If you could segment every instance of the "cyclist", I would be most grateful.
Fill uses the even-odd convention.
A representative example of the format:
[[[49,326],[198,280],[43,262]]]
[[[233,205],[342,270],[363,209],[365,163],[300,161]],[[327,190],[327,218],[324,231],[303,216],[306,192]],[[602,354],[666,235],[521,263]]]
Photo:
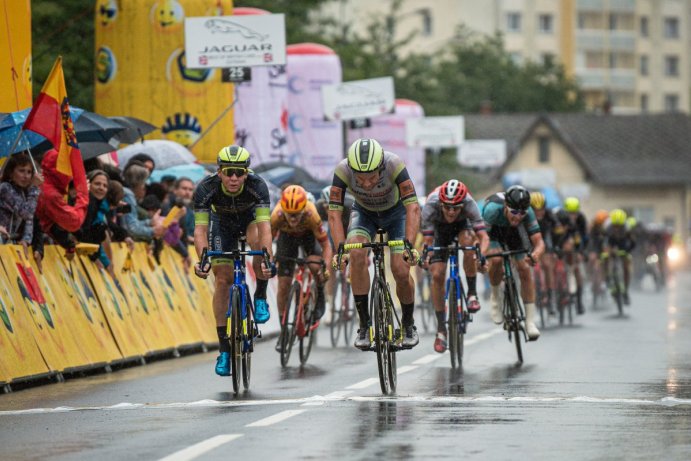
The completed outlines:
[[[588,241],[588,261],[591,272],[592,284],[594,293],[600,293],[603,280],[603,274],[600,259],[600,255],[602,254],[605,237],[605,224],[610,215],[607,210],[602,209],[597,211],[591,223]]]
[[[389,239],[407,239],[414,243],[419,227],[420,219],[420,208],[413,183],[402,160],[396,155],[384,150],[376,140],[365,138],[356,140],[348,149],[347,157],[338,164],[335,170],[331,187],[328,218],[334,244],[336,248],[347,239],[348,243],[365,243],[374,240],[378,228],[385,229]],[[392,248],[391,270],[396,283],[396,292],[402,308],[402,325],[404,330],[403,347],[412,348],[420,342],[413,318],[415,289],[409,268],[419,262],[419,252],[413,248],[410,252]],[[369,276],[367,261],[367,251],[363,249],[344,255],[344,263],[350,258],[351,283],[356,308],[359,314],[360,326],[354,346],[364,350],[371,348],[367,329],[370,323],[368,298]],[[346,236],[342,219],[345,191],[350,191],[355,199]],[[332,265],[337,266],[336,254]]]
[[[273,238],[277,238],[276,251],[276,260],[278,268],[278,281],[277,302],[280,319],[282,317],[288,303],[288,295],[296,262],[284,258],[298,258],[299,247],[303,248],[305,256],[308,261],[319,262],[324,260],[331,261],[332,257],[332,250],[320,217],[314,204],[308,200],[308,196],[304,188],[298,185],[291,185],[283,190],[280,201],[274,209],[271,215],[271,226]],[[317,281],[316,314],[319,320],[325,312],[324,283],[329,277],[329,270],[320,275],[320,266],[310,263],[309,268]],[[279,341],[277,348],[281,347]]]
[[[567,197],[564,201],[563,207],[555,210],[555,215],[562,227],[562,231],[554,244],[563,252],[566,262],[570,290],[573,284],[572,281],[575,276],[577,310],[578,314],[584,314],[584,309],[582,302],[582,296],[583,276],[581,272],[579,263],[583,261],[583,253],[586,247],[588,238],[587,227],[587,221],[584,214],[580,210],[580,202],[578,198],[574,197]]]
[[[610,279],[609,264],[609,254],[613,251],[619,250],[626,253],[623,258],[624,286],[624,292],[622,296],[624,304],[628,305],[630,302],[628,291],[630,285],[631,275],[631,251],[635,248],[636,244],[631,233],[626,226],[627,215],[625,211],[621,209],[613,209],[609,215],[609,221],[605,226],[605,237],[603,247],[603,270],[608,278],[608,285],[612,288],[614,282]]]
[[[554,304],[555,281],[553,274],[555,262],[555,255],[553,251],[554,245],[554,231],[559,225],[558,221],[550,209],[546,208],[546,200],[544,194],[538,191],[530,192],[530,203],[539,224],[546,250],[543,254],[539,261],[542,267],[547,287],[547,307],[550,315],[555,315]]]
[[[476,202],[472,197],[465,184],[455,179],[445,182],[434,190],[427,198],[422,213],[422,232],[425,246],[447,246],[453,243],[454,237],[458,237],[459,245],[470,246],[474,244],[476,235],[480,242],[480,247],[489,247],[489,238],[485,229],[485,225]],[[432,277],[431,296],[437,320],[437,333],[433,349],[439,353],[443,353],[447,346],[446,341],[447,337],[444,298],[445,282],[448,254],[447,252],[430,253],[425,264],[429,266]],[[464,252],[463,264],[468,290],[467,308],[470,313],[476,313],[480,308],[476,287],[477,265],[482,261],[476,261],[474,251]],[[482,267],[487,264],[483,260]]]
[[[496,193],[487,198],[483,210],[483,217],[487,226],[490,240],[488,253],[486,248],[481,247],[482,254],[493,254],[501,252],[501,244],[506,245],[509,250],[517,250],[532,246],[528,259],[531,265],[540,259],[545,250],[545,246],[536,217],[530,205],[530,194],[527,189],[519,185],[510,186],[504,193]],[[519,273],[521,290],[521,296],[525,304],[526,317],[525,322],[526,332],[530,340],[538,340],[540,333],[534,321],[536,311],[535,298],[535,287],[532,275],[524,254],[515,256],[517,269]],[[489,276],[491,292],[491,319],[498,324],[502,324],[504,320],[502,310],[500,306],[500,286],[503,274],[503,264],[500,258],[490,258],[489,263]]]
[[[204,247],[217,251],[229,251],[237,248],[238,237],[245,233],[249,246],[255,250],[264,247],[272,254],[269,191],[263,179],[249,170],[250,162],[250,152],[244,148],[233,144],[221,149],[217,155],[218,172],[200,181],[194,195],[195,220],[194,243],[199,258]],[[214,258],[211,266],[215,276],[213,302],[220,351],[215,368],[216,373],[221,376],[230,376],[230,345],[226,338],[226,314],[229,302],[230,288],[233,283],[233,261],[228,258]],[[269,311],[266,299],[266,290],[268,279],[276,274],[276,266],[265,267],[261,256],[254,256],[252,263],[256,277],[256,289],[254,294],[255,318],[256,323],[265,323],[269,318]],[[194,269],[197,276],[205,279],[208,275],[197,262]]]

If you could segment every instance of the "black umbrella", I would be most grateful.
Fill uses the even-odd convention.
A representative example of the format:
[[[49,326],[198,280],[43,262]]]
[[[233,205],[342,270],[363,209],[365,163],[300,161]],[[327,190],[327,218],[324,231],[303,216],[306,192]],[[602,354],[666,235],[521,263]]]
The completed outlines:
[[[95,141],[78,142],[79,149],[83,160],[89,160],[102,154],[112,152],[117,150],[119,143],[114,137],[109,142]],[[32,151],[40,155],[53,147],[49,141],[45,140],[33,148]]]
[[[143,136],[157,129],[158,127],[136,117],[124,116],[114,116],[109,118],[126,128],[116,135],[119,141],[124,143],[131,144],[139,141],[143,141]]]
[[[113,137],[127,129],[117,122],[93,112],[84,111],[74,123],[74,127],[77,139],[80,144],[84,142],[95,142],[108,143]]]

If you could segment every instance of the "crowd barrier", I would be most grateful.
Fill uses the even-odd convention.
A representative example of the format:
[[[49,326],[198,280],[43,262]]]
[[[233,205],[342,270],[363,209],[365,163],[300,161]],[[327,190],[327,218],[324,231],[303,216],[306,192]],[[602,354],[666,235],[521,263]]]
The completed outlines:
[[[212,277],[206,280],[195,277],[191,268],[186,270],[179,255],[166,246],[161,254],[159,264],[149,252],[145,244],[139,242],[131,252],[124,244],[113,244],[112,261],[116,276],[115,280],[85,255],[78,255],[69,262],[60,247],[47,245],[41,271],[32,256],[26,256],[21,245],[0,245],[0,384],[7,391],[12,383],[55,376],[62,380],[63,374],[102,367],[107,370],[112,365],[128,361],[145,362],[145,357],[186,348],[203,348],[207,345],[218,345],[212,307],[213,284]],[[275,300],[275,280],[269,284],[269,298]],[[248,281],[251,289],[254,285],[253,274],[248,266]],[[275,329],[277,320],[266,327]]]

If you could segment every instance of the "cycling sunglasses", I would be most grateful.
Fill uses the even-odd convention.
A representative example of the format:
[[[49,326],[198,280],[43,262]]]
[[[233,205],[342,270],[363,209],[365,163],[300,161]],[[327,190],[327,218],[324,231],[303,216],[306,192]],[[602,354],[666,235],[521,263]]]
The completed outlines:
[[[442,204],[442,207],[447,210],[459,210],[464,207],[462,206],[464,205],[456,205]]]
[[[239,178],[245,175],[249,171],[245,168],[231,167],[227,167],[221,169],[222,174],[228,177],[230,177],[235,176]]]
[[[513,209],[509,207],[508,209],[512,215],[519,216],[527,214],[527,210]]]

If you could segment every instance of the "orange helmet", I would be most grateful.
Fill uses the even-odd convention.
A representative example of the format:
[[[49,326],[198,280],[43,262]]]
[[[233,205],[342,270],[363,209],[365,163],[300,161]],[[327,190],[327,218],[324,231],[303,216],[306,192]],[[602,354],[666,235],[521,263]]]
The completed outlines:
[[[597,211],[595,215],[593,220],[594,224],[599,226],[603,225],[608,218],[610,213],[606,210],[602,209]]]
[[[305,190],[303,187],[296,185],[289,186],[283,191],[280,202],[282,210],[286,213],[291,214],[295,214],[301,212],[305,207],[307,203],[307,195]]]

